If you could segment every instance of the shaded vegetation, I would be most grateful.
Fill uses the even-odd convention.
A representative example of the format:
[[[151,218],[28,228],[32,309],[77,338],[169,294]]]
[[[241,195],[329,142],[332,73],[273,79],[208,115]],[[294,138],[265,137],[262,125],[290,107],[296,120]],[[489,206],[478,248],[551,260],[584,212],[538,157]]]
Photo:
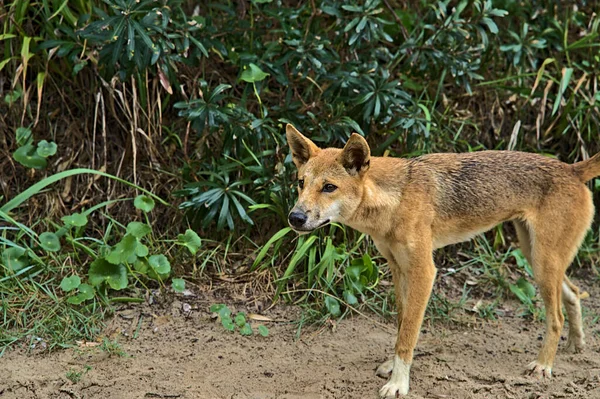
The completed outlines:
[[[413,156],[429,152],[511,149],[540,152],[572,163],[600,150],[598,70],[600,65],[599,10],[595,2],[572,3],[557,1],[420,1],[413,4],[390,0],[343,1],[333,0],[286,1],[268,0],[209,2],[129,0],[8,1],[0,11],[2,54],[0,58],[0,205],[14,199],[28,187],[57,172],[85,166],[132,182],[128,185],[95,175],[73,174],[0,213],[0,267],[1,342],[10,344],[24,337],[43,336],[56,344],[68,342],[79,334],[92,338],[98,318],[119,289],[132,301],[141,298],[146,290],[165,289],[172,259],[181,260],[177,274],[196,285],[219,276],[231,282],[253,280],[252,294],[307,304],[316,317],[337,317],[363,307],[385,314],[393,309],[381,280],[389,280],[385,266],[367,237],[337,225],[299,239],[286,228],[286,215],[295,199],[295,170],[288,153],[283,126],[291,122],[321,146],[340,146],[355,131],[367,137],[375,155]],[[478,296],[494,291],[522,299],[527,314],[535,314],[536,302],[524,280],[529,275],[515,252],[511,228],[497,228],[480,240],[438,252],[438,264],[456,271],[443,274],[464,284],[463,263],[473,266]],[[596,224],[575,263],[596,272],[598,232]],[[173,205],[151,208],[128,200],[138,196],[140,186]],[[448,305],[434,300],[431,309],[448,309]],[[178,291],[185,289],[181,278],[172,282]],[[493,319],[493,307],[480,312]],[[90,217],[83,223],[76,214]]]

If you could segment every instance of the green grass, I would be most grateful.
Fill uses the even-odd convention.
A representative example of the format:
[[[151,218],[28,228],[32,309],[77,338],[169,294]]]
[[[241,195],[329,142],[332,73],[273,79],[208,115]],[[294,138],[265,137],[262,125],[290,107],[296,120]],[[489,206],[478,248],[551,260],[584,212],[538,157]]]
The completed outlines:
[[[442,292],[437,292],[434,288],[426,311],[425,320],[432,322],[430,323],[457,321],[456,313],[463,311],[465,308],[468,297],[468,292],[465,288],[461,297],[457,299],[449,298]]]
[[[0,298],[2,306],[2,319],[0,325],[0,355],[13,344],[20,343],[30,346],[33,340],[38,337],[43,338],[48,344],[48,348],[52,349],[57,346],[64,346],[72,344],[76,340],[93,340],[101,330],[107,309],[98,303],[93,303],[81,308],[75,308],[64,300],[58,291],[55,276],[60,275],[60,269],[49,268],[44,272],[22,279],[16,279],[6,280],[0,283]],[[31,340],[24,339],[29,336]]]
[[[86,365],[83,370],[79,371],[77,371],[74,369],[70,369],[66,374],[67,379],[68,379],[74,384],[76,384],[81,381],[81,380],[92,368],[91,366],[87,365]]]
[[[110,356],[127,357],[128,355],[123,349],[121,345],[116,338],[112,340],[106,337],[104,337],[99,348]]]

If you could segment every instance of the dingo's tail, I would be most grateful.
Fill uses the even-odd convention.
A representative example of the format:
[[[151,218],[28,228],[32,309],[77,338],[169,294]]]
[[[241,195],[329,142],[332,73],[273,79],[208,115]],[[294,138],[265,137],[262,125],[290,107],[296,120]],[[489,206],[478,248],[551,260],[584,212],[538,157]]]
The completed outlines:
[[[584,182],[586,182],[597,176],[600,176],[600,153],[597,153],[589,159],[584,161],[579,162],[574,164],[573,168],[577,176]]]

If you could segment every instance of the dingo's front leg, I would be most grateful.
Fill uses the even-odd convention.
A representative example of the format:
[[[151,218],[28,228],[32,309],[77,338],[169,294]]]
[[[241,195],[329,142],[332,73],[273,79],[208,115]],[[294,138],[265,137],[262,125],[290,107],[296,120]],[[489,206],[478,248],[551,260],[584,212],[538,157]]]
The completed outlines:
[[[403,317],[403,309],[404,295],[402,289],[402,280],[399,266],[395,262],[393,256],[387,254],[383,251],[380,251],[386,258],[392,274],[395,291],[397,311],[398,329],[400,331]],[[376,375],[383,378],[389,378],[393,370],[395,360],[393,356],[379,366],[376,371]]]
[[[396,291],[401,294],[401,309],[398,322],[399,327],[392,370],[390,379],[381,389],[379,393],[381,398],[395,398],[401,395],[406,395],[409,390],[409,377],[413,354],[418,338],[422,322],[435,278],[436,272],[432,257],[431,241],[424,241],[421,237],[419,241],[394,248],[393,252],[397,265],[399,278],[395,278],[395,283],[400,285],[400,289]]]
[[[401,270],[396,262],[392,252],[385,242],[374,238],[374,243],[381,254],[385,257],[388,262],[389,267],[392,274],[397,310],[398,330],[400,327],[402,322],[403,308],[403,296],[401,284],[402,279],[401,276]],[[394,365],[394,357],[387,360],[378,367],[376,371],[376,375],[383,378],[389,378],[392,372]]]

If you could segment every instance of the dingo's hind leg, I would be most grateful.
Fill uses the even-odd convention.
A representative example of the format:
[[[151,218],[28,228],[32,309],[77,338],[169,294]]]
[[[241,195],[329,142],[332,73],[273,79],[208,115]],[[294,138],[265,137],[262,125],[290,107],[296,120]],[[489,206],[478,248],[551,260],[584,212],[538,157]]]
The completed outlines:
[[[542,377],[550,377],[564,320],[562,309],[562,299],[570,319],[570,345],[579,350],[583,347],[583,337],[579,296],[566,277],[565,272],[572,261],[591,223],[594,211],[590,192],[584,185],[567,187],[563,190],[555,192],[544,200],[543,206],[530,215],[524,223],[525,231],[529,234],[530,258],[535,280],[538,284],[546,311],[546,333],[537,360],[531,363],[528,367],[532,374]],[[520,234],[524,235],[522,229]]]

